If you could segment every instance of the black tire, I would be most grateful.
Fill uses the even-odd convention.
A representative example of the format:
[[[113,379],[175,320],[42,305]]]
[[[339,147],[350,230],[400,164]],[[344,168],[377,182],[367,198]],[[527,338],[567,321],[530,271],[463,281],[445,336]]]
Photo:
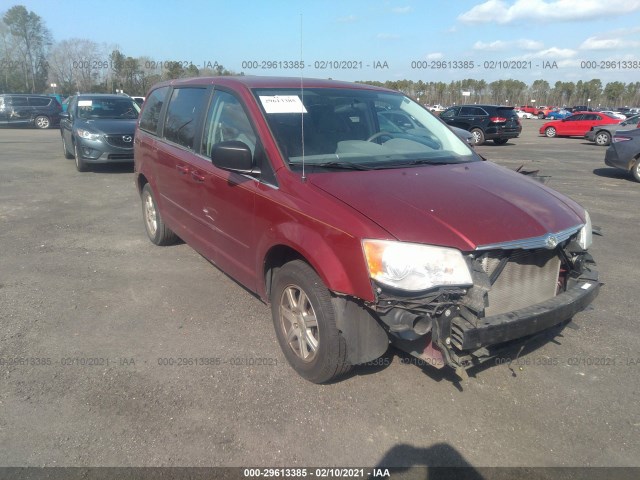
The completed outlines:
[[[631,170],[631,172],[636,181],[640,182],[640,157],[638,158],[637,158]]]
[[[498,138],[493,140],[496,145],[503,145],[507,143],[508,139],[504,138]]]
[[[66,142],[63,135],[62,136],[62,145],[64,157],[67,159],[73,159],[75,155],[69,152],[67,147]]]
[[[89,169],[88,168],[87,162],[82,159],[77,143],[74,143],[74,151],[75,165],[78,172],[85,172]]]
[[[469,132],[471,133],[473,137],[473,141],[474,145],[481,145],[485,142],[485,138],[484,134],[482,130],[478,128],[474,128]]]
[[[556,137],[557,133],[556,129],[553,127],[547,127],[544,132],[545,134],[548,138],[552,138]]]
[[[147,234],[151,242],[159,246],[164,246],[176,243],[178,239],[177,235],[165,224],[159,211],[150,185],[147,183],[143,188],[141,194],[141,200],[144,226]]]
[[[543,112],[539,112],[537,115],[538,120],[539,119],[543,119],[545,118],[545,114]]]
[[[594,138],[595,143],[600,146],[606,146],[610,145],[611,141],[611,137],[610,133],[605,130],[604,130],[597,132]]]
[[[346,343],[336,326],[335,315],[330,293],[318,275],[308,264],[301,260],[295,260],[286,264],[276,272],[271,293],[271,302],[272,316],[277,338],[281,348],[290,365],[301,376],[312,383],[325,383],[347,373],[352,367],[347,361]],[[299,322],[303,324],[304,338],[300,335],[301,331]]]
[[[42,129],[46,129],[50,128],[51,124],[50,120],[47,116],[43,115],[40,115],[34,118],[34,124],[37,128]]]

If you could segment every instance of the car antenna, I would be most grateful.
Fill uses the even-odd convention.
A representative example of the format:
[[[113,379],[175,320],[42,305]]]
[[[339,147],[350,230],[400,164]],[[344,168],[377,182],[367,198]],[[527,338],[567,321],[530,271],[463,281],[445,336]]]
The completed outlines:
[[[301,69],[300,74],[300,82],[301,104],[300,110],[301,120],[301,136],[302,158],[302,181],[306,182],[305,165],[304,126],[304,95],[303,82],[304,74],[303,70],[304,66],[303,61],[303,15],[301,12],[300,17],[300,65]]]

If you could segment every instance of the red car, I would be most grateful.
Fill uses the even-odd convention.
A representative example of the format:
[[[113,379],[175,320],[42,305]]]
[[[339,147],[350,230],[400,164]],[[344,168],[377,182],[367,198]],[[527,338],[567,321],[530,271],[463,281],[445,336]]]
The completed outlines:
[[[324,80],[245,76],[221,77],[172,80],[154,86],[146,97],[134,138],[135,182],[141,197],[143,220],[150,241],[158,245],[169,245],[178,237],[270,305],[276,336],[287,361],[301,376],[312,382],[326,382],[345,373],[354,365],[377,360],[393,344],[438,368],[449,366],[464,378],[466,369],[515,348],[551,327],[563,325],[596,297],[600,286],[589,248],[593,234],[588,212],[574,201],[525,176],[485,161],[436,116],[401,93],[371,86]],[[389,112],[405,115],[413,121],[396,126],[384,116]],[[210,314],[212,336],[227,305]],[[257,319],[247,318],[237,329],[247,331]],[[171,276],[171,270],[156,265],[152,271]]]
[[[558,136],[578,136],[583,137],[592,127],[602,125],[617,124],[623,121],[600,112],[578,112],[561,120],[556,120],[548,122],[542,125],[539,130],[540,134],[552,138]]]
[[[516,107],[517,110],[520,110],[538,117],[540,119],[544,119],[549,112],[552,111],[552,107],[541,106],[539,107],[529,105],[525,106]]]

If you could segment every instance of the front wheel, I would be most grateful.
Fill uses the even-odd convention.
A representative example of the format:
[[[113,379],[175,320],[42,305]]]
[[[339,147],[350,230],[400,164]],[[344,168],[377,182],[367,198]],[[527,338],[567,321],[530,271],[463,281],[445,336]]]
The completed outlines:
[[[63,134],[62,137],[62,145],[64,157],[67,159],[73,159],[74,157],[74,155],[73,154],[69,152],[64,136]]]
[[[601,131],[596,134],[595,139],[595,143],[600,146],[607,146],[611,143],[611,138],[610,134],[606,131]]]
[[[477,128],[473,128],[470,132],[472,136],[474,145],[480,145],[484,143],[485,142],[485,138],[484,134],[482,130]]]
[[[74,145],[74,152],[75,162],[76,168],[78,172],[85,172],[88,170],[88,166],[86,161],[81,157],[80,150],[76,142]]]
[[[334,308],[329,291],[315,271],[303,260],[295,260],[286,264],[276,272],[271,293],[271,304],[273,321],[279,344],[288,362],[299,375],[312,383],[324,383],[336,378],[350,370],[351,366],[347,361],[346,343],[336,325]]]
[[[35,126],[40,129],[48,129],[50,126],[50,119],[46,116],[42,115],[35,117],[34,122]]]
[[[541,113],[538,113],[537,118],[539,119],[543,119],[545,118],[545,114],[543,112],[539,112]]]
[[[548,138],[552,138],[556,136],[557,133],[555,128],[553,127],[547,127],[545,130],[545,134]]]

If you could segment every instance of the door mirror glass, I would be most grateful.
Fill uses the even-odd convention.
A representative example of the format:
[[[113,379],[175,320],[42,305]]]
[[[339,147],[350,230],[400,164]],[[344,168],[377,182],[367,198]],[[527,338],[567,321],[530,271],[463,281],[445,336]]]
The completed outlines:
[[[219,142],[212,146],[211,155],[212,162],[216,167],[240,173],[251,173],[253,170],[253,157],[249,146],[242,142],[235,140]]]

